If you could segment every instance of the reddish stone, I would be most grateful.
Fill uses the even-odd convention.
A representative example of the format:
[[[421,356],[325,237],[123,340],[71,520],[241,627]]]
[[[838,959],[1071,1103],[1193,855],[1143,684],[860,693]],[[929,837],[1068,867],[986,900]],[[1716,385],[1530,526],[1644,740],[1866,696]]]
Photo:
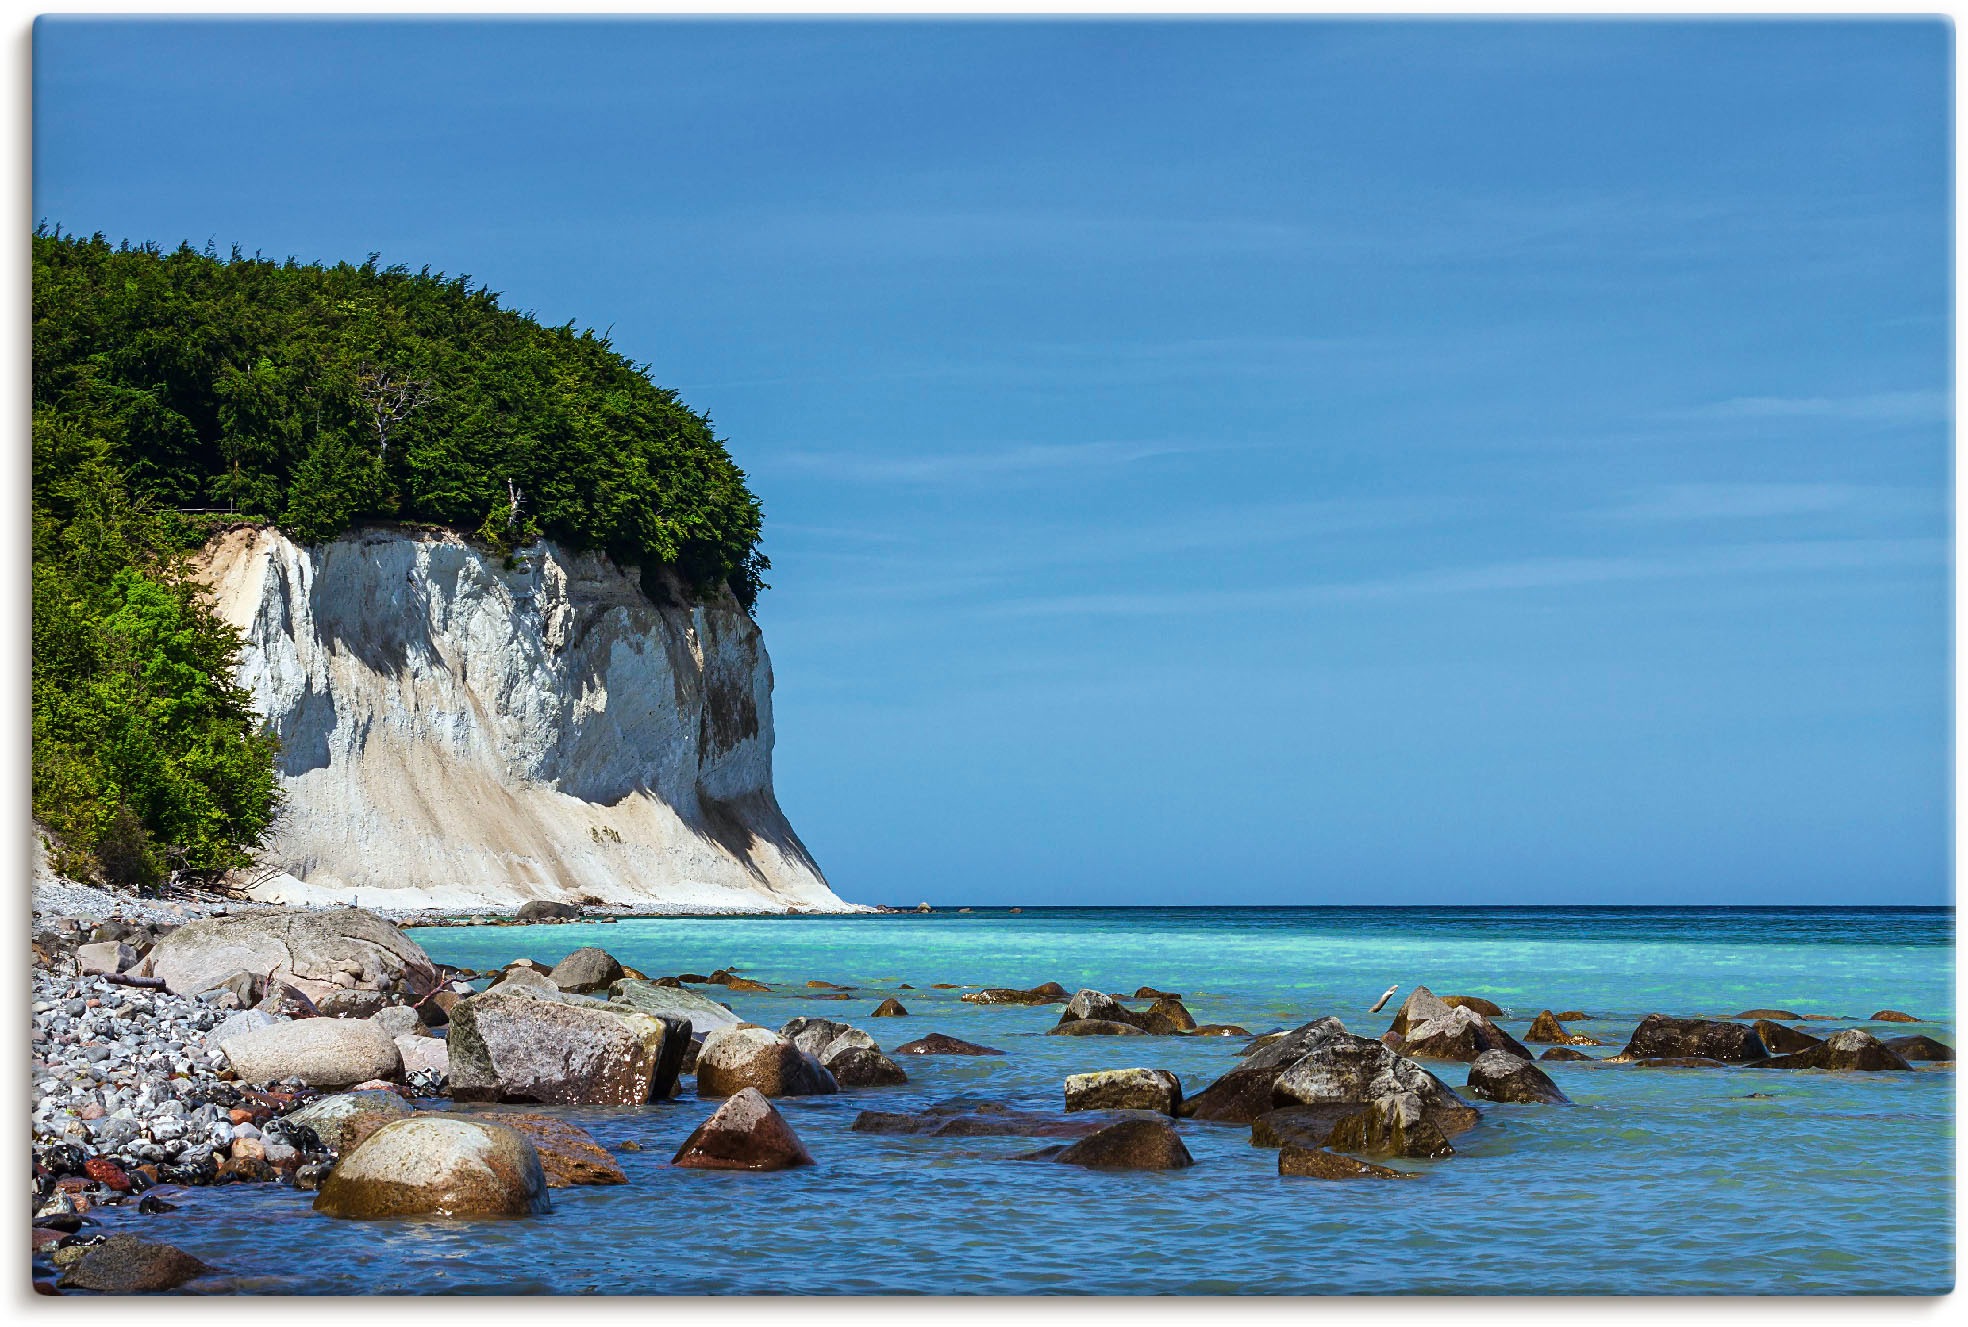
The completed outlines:
[[[116,1192],[128,1192],[131,1187],[130,1181],[122,1168],[107,1158],[98,1157],[87,1160],[84,1167],[87,1176]]]

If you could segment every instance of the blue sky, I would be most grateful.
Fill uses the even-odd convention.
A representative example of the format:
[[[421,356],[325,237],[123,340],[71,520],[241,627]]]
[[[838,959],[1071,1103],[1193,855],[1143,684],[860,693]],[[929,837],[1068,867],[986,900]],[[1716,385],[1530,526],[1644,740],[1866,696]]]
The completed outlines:
[[[473,275],[545,321],[597,326],[714,421],[765,502],[773,575],[759,613],[776,663],[780,800],[844,896],[889,903],[1947,902],[1951,897],[1951,30],[1943,24],[1370,24],[182,23],[42,20],[35,32],[35,216],[73,230],[329,260],[366,256]]]

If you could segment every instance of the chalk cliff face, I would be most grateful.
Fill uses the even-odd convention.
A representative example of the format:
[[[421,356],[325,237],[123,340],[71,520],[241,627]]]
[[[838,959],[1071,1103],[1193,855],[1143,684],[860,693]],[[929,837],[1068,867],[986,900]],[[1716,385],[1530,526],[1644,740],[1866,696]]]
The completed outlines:
[[[660,585],[654,602],[637,577],[600,556],[538,546],[517,570],[451,536],[370,530],[306,548],[269,529],[235,529],[213,539],[199,566],[221,615],[245,635],[239,679],[283,741],[279,767],[287,803],[267,860],[282,871],[252,891],[267,901],[401,907],[505,908],[532,898],[634,905],[666,910],[846,911],[782,814],[771,786],[771,668],[755,623],[733,599],[688,606]]]

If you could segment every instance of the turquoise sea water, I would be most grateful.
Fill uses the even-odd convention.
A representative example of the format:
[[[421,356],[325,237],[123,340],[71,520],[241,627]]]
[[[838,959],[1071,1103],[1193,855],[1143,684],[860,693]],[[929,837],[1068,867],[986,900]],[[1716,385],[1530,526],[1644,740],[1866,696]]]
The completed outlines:
[[[769,1176],[674,1170],[667,1159],[712,1107],[693,1094],[642,1109],[560,1110],[609,1145],[635,1138],[646,1150],[620,1154],[629,1185],[555,1191],[551,1216],[497,1223],[345,1223],[311,1215],[307,1196],[269,1185],[187,1192],[168,1237],[265,1293],[876,1293],[1943,1293],[1953,1285],[1954,1072],[1836,1074],[1549,1064],[1574,1107],[1491,1106],[1451,1159],[1399,1163],[1424,1175],[1402,1184],[1281,1179],[1246,1127],[1182,1122],[1196,1167],[1166,1174],[1111,1174],[1007,1159],[1031,1140],[882,1137],[848,1131],[860,1109],[906,1110],[965,1092],[1056,1110],[1067,1073],[1138,1065],[1174,1069],[1192,1092],[1235,1065],[1236,1038],[1046,1038],[1059,1009],[969,1006],[929,983],[1179,990],[1199,1022],[1235,1022],[1258,1032],[1332,1013],[1367,1036],[1384,1031],[1400,996],[1377,1016],[1365,1012],[1389,984],[1492,998],[1518,1036],[1540,1009],[1585,1009],[1593,1018],[1570,1025],[1617,1048],[1646,1012],[1725,1017],[1756,1006],[1827,1015],[1889,1035],[1921,1031],[1955,1044],[1951,910],[1427,909],[1039,909],[837,918],[664,919],[521,928],[438,928],[414,933],[437,960],[480,969],[596,943],[651,976],[729,966],[776,988],[726,999],[745,1018],[775,1027],[801,1012],[858,1023],[888,1047],[935,1030],[1005,1049],[1003,1058],[907,1057],[908,1086],[779,1102],[818,1164]],[[847,1002],[817,1001],[810,978],[857,987]],[[1918,1027],[1865,1024],[1883,1007],[1917,1014]],[[866,1019],[892,993],[910,1009],[907,1019]],[[1429,1065],[1455,1087],[1464,1066]]]

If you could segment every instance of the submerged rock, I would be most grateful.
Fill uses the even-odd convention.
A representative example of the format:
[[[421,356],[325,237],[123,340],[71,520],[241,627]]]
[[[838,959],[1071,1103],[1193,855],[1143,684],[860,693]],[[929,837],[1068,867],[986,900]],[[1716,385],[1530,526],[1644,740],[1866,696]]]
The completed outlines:
[[[829,1047],[821,1062],[842,1088],[854,1088],[898,1086],[908,1082],[908,1075],[896,1062],[876,1048],[856,1045]]]
[[[1178,1035],[1196,1032],[1198,1025],[1178,996],[1163,996],[1156,999],[1152,1006],[1136,1016],[1136,1023],[1143,1031],[1152,1035]]]
[[[1144,1029],[1131,1023],[1100,1019],[1086,1019],[1057,1025],[1047,1031],[1047,1035],[1071,1036],[1138,1036],[1147,1035]]]
[[[615,1160],[587,1131],[557,1117],[534,1113],[499,1112],[477,1117],[515,1130],[531,1143],[539,1160],[549,1188],[591,1185],[609,1185],[627,1183],[627,1176]]]
[[[1554,1062],[1591,1062],[1596,1058],[1565,1046],[1554,1046],[1544,1051],[1538,1058],[1543,1061]]]
[[[1728,1063],[1750,1063],[1767,1058],[1768,1052],[1753,1026],[1721,1021],[1673,1018],[1659,1013],[1649,1013],[1636,1028],[1617,1060],[1704,1059]]]
[[[699,1050],[696,1071],[698,1095],[708,1097],[732,1096],[749,1087],[767,1097],[832,1094],[840,1089],[836,1079],[815,1058],[800,1050],[791,1040],[760,1027],[743,1025],[735,1028],[722,1029],[708,1036]]]
[[[916,1113],[861,1111],[851,1126],[851,1131],[876,1134],[947,1137],[1005,1136],[1078,1139],[1104,1128],[1110,1121],[1101,1118],[1057,1116],[1022,1110],[1000,1101],[970,1097],[961,1097],[942,1102]]]
[[[1168,1170],[1194,1166],[1194,1160],[1173,1126],[1162,1120],[1124,1120],[1090,1134],[1069,1146],[1052,1158],[1058,1163],[1103,1170]]]
[[[1280,1176],[1303,1177],[1331,1180],[1366,1179],[1418,1179],[1416,1173],[1400,1171],[1320,1148],[1288,1143],[1279,1149],[1278,1172]]]
[[[1885,1009],[1874,1013],[1868,1021],[1879,1022],[1906,1023],[1917,1023],[1923,1021],[1910,1014],[1901,1011],[1890,1009]]]
[[[1527,1058],[1521,1058],[1502,1051],[1487,1051],[1472,1063],[1466,1085],[1473,1096],[1496,1102],[1530,1104],[1571,1104],[1568,1098],[1544,1072],[1540,1070]]]
[[[748,1087],[736,1091],[685,1140],[671,1162],[677,1167],[725,1170],[771,1171],[812,1164],[813,1158],[792,1128],[759,1090]]]
[[[1834,1033],[1821,1043],[1804,1050],[1759,1062],[1754,1067],[1776,1069],[1812,1069],[1842,1071],[1911,1071],[1911,1066],[1907,1060],[1862,1029],[1848,1029]]]
[[[896,1055],[921,1055],[944,1054],[971,1055],[1004,1055],[1005,1051],[972,1043],[940,1033],[931,1033],[923,1037],[896,1047]]]
[[[1047,982],[1029,989],[989,988],[959,996],[963,1002],[990,1005],[1036,1005],[1067,1002],[1071,997],[1064,987],[1055,982]]]
[[[1064,1084],[1065,1108],[1068,1112],[1107,1109],[1145,1110],[1173,1116],[1183,1100],[1180,1079],[1175,1073],[1161,1069],[1131,1068],[1078,1074],[1067,1077]]]
[[[1806,1016],[1795,1012],[1779,1009],[1753,1009],[1739,1013],[1733,1017],[1738,1019],[1799,1021]]]
[[[513,1217],[544,1213],[551,1209],[544,1169],[532,1144],[515,1129],[481,1119],[425,1113],[383,1126],[345,1157],[323,1181],[312,1207],[323,1214],[352,1220],[419,1216],[460,1217]]]
[[[667,1097],[674,1086],[691,1030],[687,1022],[639,1013],[627,1007],[572,997],[550,1000],[495,991],[458,1002],[452,1011],[449,1051],[450,1090],[455,1100],[614,1105],[640,1105]]]
[[[117,1233],[81,1252],[79,1257],[64,1270],[58,1281],[59,1287],[113,1294],[155,1293],[174,1289],[213,1270],[199,1259],[171,1245]]]

